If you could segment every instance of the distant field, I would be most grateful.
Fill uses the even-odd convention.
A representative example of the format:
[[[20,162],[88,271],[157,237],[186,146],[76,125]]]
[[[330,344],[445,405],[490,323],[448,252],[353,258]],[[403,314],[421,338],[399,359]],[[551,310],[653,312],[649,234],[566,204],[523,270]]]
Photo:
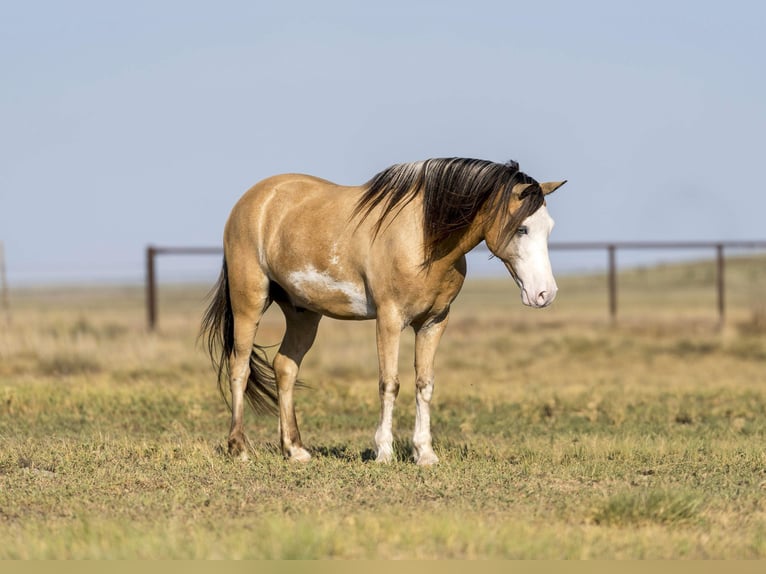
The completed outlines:
[[[297,394],[302,435],[314,458],[307,466],[283,462],[276,443],[276,420],[246,416],[254,453],[248,464],[231,461],[224,453],[228,417],[207,357],[195,340],[207,286],[166,286],[160,289],[159,331],[147,334],[142,288],[44,288],[11,292],[12,322],[0,329],[0,558],[766,558],[766,258],[753,257],[727,260],[727,324],[717,328],[713,263],[674,265],[624,272],[620,277],[619,321],[609,323],[604,276],[563,277],[555,306],[539,311],[523,308],[512,280],[469,280],[456,304],[437,358],[437,381],[432,413],[438,467],[422,469],[410,462],[410,436],[414,422],[412,334],[404,336],[401,357],[402,386],[395,418],[397,461],[384,467],[369,461],[378,408],[374,324],[325,320],[302,373],[310,388]],[[260,344],[279,343],[282,325],[278,312],[269,313],[259,332]]]

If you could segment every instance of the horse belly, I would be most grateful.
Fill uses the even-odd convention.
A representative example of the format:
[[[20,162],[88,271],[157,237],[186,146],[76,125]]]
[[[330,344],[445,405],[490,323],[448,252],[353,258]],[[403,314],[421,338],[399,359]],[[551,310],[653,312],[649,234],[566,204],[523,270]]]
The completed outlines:
[[[287,274],[285,287],[295,304],[332,317],[343,319],[373,319],[376,315],[374,305],[367,293],[365,286],[361,281],[355,281],[334,276],[331,272],[319,270],[309,265],[304,268],[293,271]]]

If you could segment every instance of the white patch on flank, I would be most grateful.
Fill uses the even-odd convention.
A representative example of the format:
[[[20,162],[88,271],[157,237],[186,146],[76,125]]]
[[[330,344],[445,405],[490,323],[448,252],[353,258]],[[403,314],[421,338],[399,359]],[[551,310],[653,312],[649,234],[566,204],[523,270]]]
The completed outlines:
[[[312,266],[310,266],[302,270],[290,273],[288,277],[291,284],[299,294],[307,299],[311,299],[310,292],[315,291],[329,291],[343,294],[348,300],[350,310],[355,316],[364,317],[369,314],[368,303],[365,291],[352,282],[339,281],[327,272],[321,272]]]

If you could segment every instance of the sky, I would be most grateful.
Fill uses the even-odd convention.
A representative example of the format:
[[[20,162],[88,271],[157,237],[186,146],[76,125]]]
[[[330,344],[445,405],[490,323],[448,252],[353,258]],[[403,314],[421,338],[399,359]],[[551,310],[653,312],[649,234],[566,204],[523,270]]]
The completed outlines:
[[[448,156],[519,161],[522,170],[541,181],[569,180],[547,203],[556,223],[551,241],[766,239],[763,229],[766,193],[762,180],[766,133],[765,2],[743,1],[429,1],[218,2],[135,0],[131,2],[0,0],[0,235],[10,284],[74,281],[141,281],[146,245],[220,245],[224,222],[240,194],[262,178],[282,172],[305,172],[344,184],[360,184],[393,163]],[[220,267],[219,258],[161,263],[160,278]],[[554,262],[554,269],[588,264],[596,254],[569,253]]]

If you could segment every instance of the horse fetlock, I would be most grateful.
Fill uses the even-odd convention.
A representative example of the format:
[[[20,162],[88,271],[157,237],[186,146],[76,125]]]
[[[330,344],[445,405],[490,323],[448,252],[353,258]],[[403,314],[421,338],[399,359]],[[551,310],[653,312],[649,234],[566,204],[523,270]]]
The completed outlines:
[[[300,436],[297,428],[294,424],[288,429],[284,429],[280,423],[281,447],[282,453],[285,459],[300,462],[306,462],[310,460],[311,456],[307,450],[303,448]]]
[[[375,436],[376,452],[377,452],[376,461],[385,463],[393,461],[393,435],[385,430],[379,428],[376,432]]]
[[[430,433],[416,432],[413,438],[413,458],[418,465],[431,465],[437,463],[438,459],[433,450],[431,437]]]

